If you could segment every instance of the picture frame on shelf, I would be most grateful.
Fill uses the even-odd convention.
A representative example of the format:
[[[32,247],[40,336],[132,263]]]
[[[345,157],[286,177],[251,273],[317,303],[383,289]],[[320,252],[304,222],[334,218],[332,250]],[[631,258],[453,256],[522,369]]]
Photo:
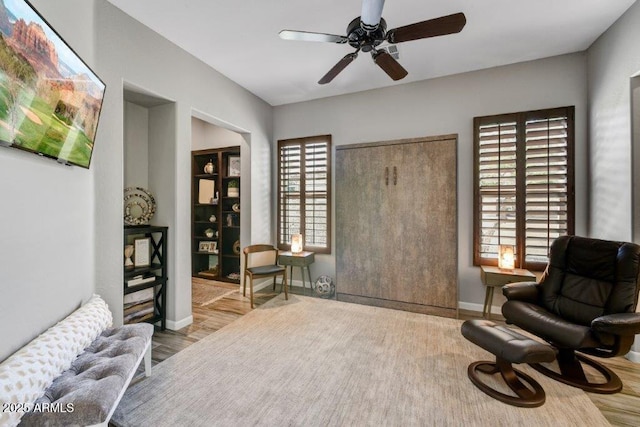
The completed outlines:
[[[198,203],[203,204],[213,204],[217,198],[215,192],[215,181],[208,179],[200,179],[199,182]]]
[[[229,156],[228,159],[228,176],[239,176],[241,175],[241,171],[240,156]]]
[[[150,266],[150,237],[140,238],[134,240],[134,267],[143,267]]]
[[[218,253],[217,246],[217,241],[201,241],[198,248],[199,252],[216,253]]]

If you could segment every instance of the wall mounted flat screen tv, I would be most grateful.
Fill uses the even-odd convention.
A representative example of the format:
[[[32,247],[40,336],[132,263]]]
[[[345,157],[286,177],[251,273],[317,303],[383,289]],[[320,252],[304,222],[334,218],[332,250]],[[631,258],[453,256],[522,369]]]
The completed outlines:
[[[25,150],[56,159],[62,163],[89,168],[105,89],[105,85],[97,76],[65,42],[26,0],[0,0],[0,144]]]

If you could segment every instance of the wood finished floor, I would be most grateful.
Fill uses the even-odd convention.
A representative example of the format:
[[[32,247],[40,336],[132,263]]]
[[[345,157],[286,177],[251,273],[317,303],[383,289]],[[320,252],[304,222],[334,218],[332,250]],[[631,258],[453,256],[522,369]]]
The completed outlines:
[[[192,344],[216,331],[251,311],[249,297],[243,297],[241,293],[235,292],[204,307],[193,306],[193,313],[194,320],[192,324],[178,331],[155,331],[153,338],[152,360],[154,365],[163,361]],[[640,426],[640,365],[621,357],[610,359],[598,359],[617,373],[623,381],[624,386],[622,392],[612,395],[600,395],[592,393],[586,393],[607,419],[614,426]],[[271,287],[267,288],[256,293],[254,297],[254,305],[259,306],[279,294],[279,288],[274,292]],[[460,310],[460,319],[481,318],[481,313]],[[300,294],[304,293],[298,288],[293,288],[292,292]],[[492,320],[499,321],[499,316],[494,315]],[[305,294],[310,294],[308,289]]]

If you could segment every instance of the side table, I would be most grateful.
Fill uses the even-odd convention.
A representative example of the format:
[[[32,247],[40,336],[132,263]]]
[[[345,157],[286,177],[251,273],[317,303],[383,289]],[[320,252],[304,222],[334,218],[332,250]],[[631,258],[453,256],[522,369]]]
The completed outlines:
[[[486,288],[486,292],[483,310],[483,318],[490,318],[494,291],[495,287],[501,287],[509,283],[520,282],[527,282],[536,281],[536,275],[525,269],[515,269],[511,270],[501,269],[497,267],[489,266],[481,266],[481,280]]]
[[[303,286],[303,293],[306,288],[305,285],[304,269],[306,268],[310,285],[310,292],[312,288],[312,281],[309,267],[315,260],[314,252],[305,251],[298,253],[293,253],[290,251],[280,251],[278,257],[278,263],[286,268],[288,265],[290,269],[289,280],[290,285],[293,277],[293,267],[300,267],[301,275]]]

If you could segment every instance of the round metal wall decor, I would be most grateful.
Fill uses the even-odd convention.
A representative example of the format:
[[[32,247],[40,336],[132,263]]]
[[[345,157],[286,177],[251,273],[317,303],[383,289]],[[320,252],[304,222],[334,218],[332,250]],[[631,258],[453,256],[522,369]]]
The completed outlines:
[[[314,284],[314,291],[316,295],[322,298],[332,298],[335,293],[335,285],[332,278],[329,276],[323,275],[318,278]]]
[[[153,195],[146,189],[139,187],[129,187],[124,190],[124,223],[127,225],[147,225],[156,211],[156,204]]]

